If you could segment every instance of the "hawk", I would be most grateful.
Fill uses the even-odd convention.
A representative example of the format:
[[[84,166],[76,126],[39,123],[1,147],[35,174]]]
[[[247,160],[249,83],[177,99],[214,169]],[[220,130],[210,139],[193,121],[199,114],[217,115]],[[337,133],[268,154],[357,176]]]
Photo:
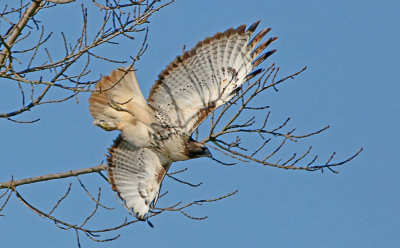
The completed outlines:
[[[192,138],[192,134],[199,125],[205,120],[210,113],[233,98],[239,91],[243,83],[262,71],[257,66],[277,50],[272,50],[260,55],[269,44],[274,41],[276,37],[260,42],[270,29],[264,29],[252,38],[253,34],[259,24],[259,20],[246,29],[246,25],[241,25],[235,29],[231,28],[200,41],[194,48],[175,58],[159,75],[146,101],[142,93],[133,69],[120,68],[114,71],[108,76],[103,77],[97,84],[89,100],[91,114],[94,118],[94,124],[107,131],[116,130],[122,131],[110,149],[107,161],[109,181],[113,189],[125,203],[126,207],[134,212],[138,218],[143,220],[151,207],[155,206],[159,193],[161,184],[165,175],[173,162],[202,157],[212,157],[205,144],[196,141]]]

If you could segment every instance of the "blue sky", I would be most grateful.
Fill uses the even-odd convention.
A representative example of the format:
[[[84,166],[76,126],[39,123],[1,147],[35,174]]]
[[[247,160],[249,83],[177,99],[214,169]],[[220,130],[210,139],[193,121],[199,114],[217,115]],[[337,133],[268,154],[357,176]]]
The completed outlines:
[[[295,79],[279,87],[279,92],[269,92],[261,101],[271,106],[273,120],[277,122],[292,117],[290,126],[301,132],[313,131],[330,124],[330,129],[319,135],[300,142],[293,149],[304,152],[310,144],[324,162],[336,150],[338,159],[345,159],[363,146],[364,151],[353,161],[337,169],[339,174],[314,172],[290,171],[247,163],[229,167],[221,166],[208,159],[200,159],[177,164],[171,169],[190,168],[181,178],[193,182],[203,182],[202,186],[194,189],[170,180],[163,183],[163,189],[170,192],[167,199],[161,199],[159,204],[167,204],[182,200],[188,201],[214,197],[238,190],[238,194],[228,199],[188,210],[192,214],[198,216],[208,215],[208,219],[201,221],[190,220],[176,213],[167,213],[153,218],[154,229],[143,223],[124,228],[119,239],[110,243],[95,243],[82,236],[82,247],[154,247],[158,246],[201,247],[400,247],[399,225],[400,219],[399,147],[400,129],[399,101],[400,31],[399,2],[386,0],[320,1],[315,0],[293,1],[249,1],[223,0],[185,1],[179,0],[151,17],[148,50],[136,65],[138,79],[146,97],[159,72],[182,50],[183,45],[190,49],[198,41],[219,31],[260,20],[260,27],[272,27],[271,35],[280,37],[272,46],[279,50],[263,66],[274,62],[280,67],[282,76],[308,66],[307,70]],[[16,179],[94,166],[105,159],[106,150],[118,133],[107,133],[92,125],[87,102],[88,95],[81,94],[77,105],[75,101],[39,107],[21,118],[42,118],[38,123],[30,125],[16,124],[0,119],[1,136],[0,143],[1,150],[0,181],[7,181],[12,174]],[[43,219],[25,207],[13,197],[0,218],[0,236],[3,247],[76,247],[74,232],[60,230],[51,221]],[[69,182],[73,182],[73,195],[55,215],[71,222],[78,221],[92,210],[93,205],[80,190],[74,178],[20,187],[21,194],[37,206],[49,211],[58,198],[64,194]],[[80,177],[93,193],[101,185],[105,203],[118,209],[110,213],[105,213],[90,225],[94,228],[120,223],[126,214],[104,180],[94,174]],[[46,18],[63,19],[60,24],[50,21],[49,28],[64,27],[69,30],[78,29],[79,17],[66,22],[67,15],[75,15],[72,9],[61,7],[63,15],[55,8]],[[9,83],[1,86],[0,112],[5,112],[13,106],[16,88]],[[108,52],[117,56],[135,55],[141,40],[128,44],[109,48]],[[108,74],[116,66],[99,62],[96,73]]]

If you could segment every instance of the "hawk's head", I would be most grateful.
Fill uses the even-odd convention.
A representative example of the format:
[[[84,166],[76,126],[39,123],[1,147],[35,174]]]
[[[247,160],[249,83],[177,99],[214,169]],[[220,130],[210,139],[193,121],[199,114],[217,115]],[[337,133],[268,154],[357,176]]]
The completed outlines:
[[[212,157],[212,156],[208,148],[202,143],[196,141],[191,138],[190,138],[188,142],[186,144],[186,150],[185,152],[189,159],[203,157]]]

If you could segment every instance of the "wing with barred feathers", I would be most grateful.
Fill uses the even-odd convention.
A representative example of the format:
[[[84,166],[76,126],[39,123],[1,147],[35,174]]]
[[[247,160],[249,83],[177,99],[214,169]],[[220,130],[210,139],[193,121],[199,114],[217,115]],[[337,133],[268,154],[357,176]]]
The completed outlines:
[[[158,112],[163,118],[189,135],[204,121],[211,112],[234,97],[241,86],[246,80],[261,72],[261,69],[252,71],[276,50],[269,51],[260,56],[262,52],[276,37],[260,42],[270,29],[263,29],[251,40],[253,34],[259,23],[255,22],[246,31],[246,25],[242,25],[235,29],[231,28],[222,33],[218,33],[200,42],[192,49],[177,57],[161,74],[151,90],[148,100],[150,106]]]
[[[171,163],[162,158],[162,164],[158,154],[151,149],[147,148],[139,148],[132,145],[119,136],[115,141],[113,146],[109,149],[108,166],[109,180],[113,190],[117,192],[121,199],[124,200],[126,207],[134,212],[139,219],[145,219],[145,216],[148,212],[151,204],[155,204],[159,194],[161,183]]]

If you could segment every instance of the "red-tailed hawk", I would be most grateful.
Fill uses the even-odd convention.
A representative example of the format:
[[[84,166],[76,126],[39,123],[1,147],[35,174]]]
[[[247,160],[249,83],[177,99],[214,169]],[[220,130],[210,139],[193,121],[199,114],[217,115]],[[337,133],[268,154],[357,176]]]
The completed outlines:
[[[100,80],[90,98],[90,112],[94,118],[94,124],[108,131],[120,129],[121,133],[109,150],[108,163],[109,181],[113,188],[125,202],[127,208],[132,209],[139,219],[144,219],[151,205],[157,201],[161,183],[172,162],[202,157],[211,157],[210,153],[203,143],[199,143],[191,137],[193,132],[207,117],[214,110],[234,97],[244,82],[259,73],[261,69],[253,70],[276,50],[269,51],[260,56],[263,51],[276,37],[260,42],[270,29],[262,29],[252,40],[251,38],[260,21],[251,25],[246,31],[246,25],[242,25],[235,29],[231,28],[222,33],[218,33],[201,41],[192,49],[179,56],[161,72],[150,93],[146,103],[137,81],[134,70],[121,68],[114,71]]]

